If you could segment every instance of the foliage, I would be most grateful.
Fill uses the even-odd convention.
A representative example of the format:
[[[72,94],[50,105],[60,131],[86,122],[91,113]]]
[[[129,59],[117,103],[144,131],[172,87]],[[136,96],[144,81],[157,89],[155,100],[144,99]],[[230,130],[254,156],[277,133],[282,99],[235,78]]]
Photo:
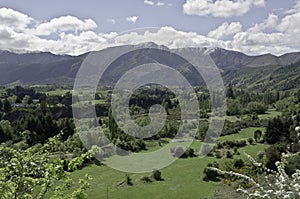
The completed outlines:
[[[155,168],[152,172],[152,175],[153,179],[157,180],[158,181],[164,180],[163,179],[161,173],[162,172],[156,169]]]
[[[276,162],[277,171],[273,171],[264,167],[263,164],[257,162],[252,158],[248,156],[253,165],[260,169],[264,170],[264,179],[265,179],[264,183],[255,181],[252,177],[231,171],[223,171],[217,168],[210,168],[211,170],[216,172],[220,175],[227,176],[231,176],[245,180],[252,184],[252,187],[247,189],[241,187],[236,190],[242,193],[248,198],[258,198],[281,199],[294,199],[300,197],[300,170],[296,170],[295,173],[290,176],[289,177],[285,171],[285,167],[287,163],[287,159],[291,154],[283,154],[281,160]]]
[[[279,142],[283,142],[287,143],[288,142],[290,137],[289,130],[291,124],[290,121],[284,118],[277,117],[270,120],[267,127],[264,139],[268,144],[274,144]]]
[[[181,158],[195,157],[195,153],[193,149],[189,147],[188,146],[185,150],[184,148],[180,146],[175,146],[177,147],[171,148],[171,153],[172,153],[174,157]]]
[[[53,160],[50,158],[50,154],[47,148],[53,144],[55,139],[59,139],[54,137],[53,139],[48,141],[44,146],[38,148],[34,147],[28,148],[25,150],[20,150],[1,145],[0,148],[0,163],[1,161],[0,170],[0,194],[2,199],[9,199],[13,198],[18,199],[23,199],[27,198],[40,199],[47,198],[49,193],[52,193],[50,198],[69,199],[79,199],[86,198],[85,190],[87,189],[89,185],[87,181],[89,177],[80,180],[78,187],[71,179],[68,172],[64,171],[64,161],[57,159]],[[69,187],[74,187],[73,192],[68,191]]]

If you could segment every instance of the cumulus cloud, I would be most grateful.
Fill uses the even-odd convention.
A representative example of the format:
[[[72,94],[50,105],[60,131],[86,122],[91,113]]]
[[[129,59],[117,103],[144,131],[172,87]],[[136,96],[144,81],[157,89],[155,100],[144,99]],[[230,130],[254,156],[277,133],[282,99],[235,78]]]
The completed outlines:
[[[278,16],[272,13],[270,14],[269,14],[268,18],[264,20],[260,23],[253,24],[255,25],[253,26],[247,30],[247,32],[258,33],[256,32],[261,32],[267,30],[272,30],[276,28],[279,20]]]
[[[280,32],[284,32],[292,34],[299,34],[300,32],[300,26],[299,28],[300,22],[300,13],[294,13],[296,14],[289,15],[283,18],[281,22],[277,27],[277,28]]]
[[[261,7],[265,6],[265,0],[240,0],[236,1],[228,0],[214,0],[216,1],[210,0],[187,0],[183,6],[184,13],[191,15],[206,16],[223,17],[225,18],[235,16],[241,16],[247,13],[253,7]]]
[[[134,24],[135,24],[138,19],[138,16],[128,16],[130,17],[126,17],[126,21],[131,22]]]
[[[53,19],[48,22],[42,23],[37,26],[35,30],[35,34],[38,35],[49,35],[52,33],[60,32],[65,31],[78,31],[91,30],[97,28],[97,24],[91,19],[89,19],[81,20],[76,17],[70,16],[61,16],[63,17],[55,18]]]
[[[24,14],[16,11],[9,8],[0,8],[0,26],[4,26],[16,28],[21,29],[25,28],[28,24],[30,24],[33,19],[27,15]]]
[[[229,23],[226,22],[224,23],[216,29],[208,33],[208,36],[217,39],[229,39],[235,34],[242,31],[242,24],[239,22],[233,22],[229,24]]]
[[[300,0],[295,0],[295,3],[292,9],[287,10],[285,13],[288,14],[292,14],[296,13],[300,11]]]
[[[98,33],[93,30],[97,25],[92,20],[86,19],[84,20],[69,16],[61,17],[41,23],[35,26],[37,22],[25,14],[10,10],[9,12],[15,15],[24,17],[20,18],[9,25],[0,25],[0,49],[4,50],[21,51],[48,51],[57,54],[64,54],[77,55],[96,50],[100,50],[112,46],[128,44],[137,44],[152,41],[160,45],[164,45],[170,48],[197,47],[219,47],[243,52],[249,54],[255,54],[270,53],[279,55],[284,53],[296,51],[300,45],[300,13],[294,13],[286,15],[282,18],[274,14],[270,14],[266,19],[259,23],[253,25],[252,27],[245,29],[240,22],[224,23],[214,30],[210,31],[207,36],[194,32],[181,31],[169,26],[163,27],[142,32],[140,31],[134,31],[124,34],[120,34],[113,32],[105,34],[103,33]],[[5,9],[0,9],[0,18],[13,19],[15,18],[7,15]],[[129,21],[133,23],[139,18],[133,15]],[[58,37],[48,37],[52,33],[56,33]],[[9,19],[2,23],[8,24]]]

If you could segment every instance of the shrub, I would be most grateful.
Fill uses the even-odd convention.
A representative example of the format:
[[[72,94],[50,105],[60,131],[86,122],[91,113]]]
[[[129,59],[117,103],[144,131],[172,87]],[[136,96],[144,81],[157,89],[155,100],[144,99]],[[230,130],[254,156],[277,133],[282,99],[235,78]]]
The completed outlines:
[[[256,142],[259,142],[261,138],[262,134],[263,133],[259,130],[256,130],[254,133],[254,138]]]
[[[225,176],[229,176],[242,179],[247,181],[253,185],[250,189],[240,188],[236,190],[242,193],[249,198],[258,198],[279,199],[283,199],[281,198],[287,199],[300,198],[300,170],[296,170],[291,176],[288,176],[284,169],[286,165],[287,160],[291,155],[282,154],[282,158],[275,163],[277,171],[273,171],[264,167],[261,163],[256,162],[251,156],[247,155],[252,164],[256,167],[264,171],[264,179],[265,179],[264,183],[255,181],[254,179],[248,176],[234,172],[230,171],[231,172],[223,171],[217,168],[206,168],[215,172],[219,175]]]
[[[222,158],[222,155],[220,151],[216,151],[215,155],[217,156],[215,157],[219,159]]]
[[[151,183],[152,181],[152,179],[148,176],[142,176],[140,179],[140,181],[147,183]]]
[[[226,157],[228,158],[232,158],[233,156],[232,152],[229,150],[226,152]]]
[[[251,146],[254,142],[254,139],[252,138],[248,138],[248,141]]]
[[[216,181],[214,182],[220,181],[218,172],[212,170],[208,167],[206,168],[205,168],[203,172],[204,174],[203,180],[206,181]]]
[[[161,175],[161,172],[159,170],[155,169],[152,171],[152,175],[153,179],[157,180],[158,181],[164,180],[163,179]]]
[[[133,185],[131,177],[128,175],[126,175],[125,178],[125,182],[127,185],[132,186]]]
[[[244,165],[244,161],[243,160],[239,158],[240,159],[234,159],[234,167],[238,168],[242,168]]]
[[[258,160],[262,160],[265,154],[264,151],[260,151],[260,153],[259,151],[257,155],[256,155]]]
[[[185,151],[184,151],[183,147],[179,146],[176,146],[173,150],[173,156],[177,158],[179,158],[183,156]]]

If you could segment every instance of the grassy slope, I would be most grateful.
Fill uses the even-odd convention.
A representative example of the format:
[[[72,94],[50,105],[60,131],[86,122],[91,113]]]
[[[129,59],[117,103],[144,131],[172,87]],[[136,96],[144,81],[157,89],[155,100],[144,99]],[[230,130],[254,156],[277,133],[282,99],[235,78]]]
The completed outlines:
[[[147,184],[140,182],[140,178],[145,175],[151,176],[151,173],[141,174],[131,174],[134,186],[116,187],[116,186],[120,181],[124,180],[126,173],[114,170],[108,167],[104,166],[91,165],[79,171],[72,173],[74,179],[82,178],[83,174],[88,174],[94,177],[91,186],[88,192],[91,199],[105,198],[107,187],[109,192],[109,198],[141,198],[146,199],[175,198],[202,198],[211,195],[215,190],[217,186],[217,183],[202,181],[203,175],[203,170],[209,162],[213,161],[214,157],[206,157],[202,159],[198,158],[180,159],[169,166],[161,170],[164,181],[155,182]],[[201,142],[195,142],[192,145],[193,149],[200,150]]]
[[[264,119],[273,118],[281,115],[281,112],[277,111],[274,109],[268,109],[266,113],[265,114],[261,114],[257,116],[261,119]],[[226,116],[226,120],[229,120],[231,122],[235,122],[240,120],[243,118],[239,118],[235,116]],[[244,116],[242,117],[247,117],[245,116]]]
[[[104,166],[91,165],[71,174],[75,180],[77,180],[87,174],[91,175],[93,178],[90,189],[88,190],[89,198],[93,199],[104,198],[106,197],[106,191],[108,188],[109,198],[119,199],[120,198],[141,198],[146,199],[175,198],[204,198],[211,195],[216,189],[219,184],[214,182],[208,182],[202,181],[203,175],[203,171],[207,164],[215,160],[220,161],[220,165],[227,158],[217,159],[213,157],[205,157],[201,159],[197,158],[180,159],[169,166],[161,170],[164,181],[156,182],[145,184],[139,181],[140,178],[145,175],[151,175],[150,173],[144,174],[129,174],[132,178],[134,185],[130,187],[129,186],[121,187],[116,187],[116,184],[124,180],[126,173],[114,170],[108,167]],[[239,149],[241,155],[234,157],[240,157],[245,158],[243,151],[254,157],[259,151],[263,151],[267,145],[259,144],[249,145]],[[238,134],[221,137],[222,140],[228,139],[233,140],[242,139],[246,139],[253,136],[253,132],[257,129],[265,130],[262,128],[248,128],[243,130]],[[194,141],[191,147],[198,151],[199,151],[202,142]]]
[[[260,128],[252,127],[248,127],[250,128],[243,129],[238,133],[240,134],[233,134],[220,137],[219,140],[223,141],[226,140],[237,140],[246,139],[254,136],[254,131],[258,129],[262,131],[263,133],[265,132],[265,128]]]

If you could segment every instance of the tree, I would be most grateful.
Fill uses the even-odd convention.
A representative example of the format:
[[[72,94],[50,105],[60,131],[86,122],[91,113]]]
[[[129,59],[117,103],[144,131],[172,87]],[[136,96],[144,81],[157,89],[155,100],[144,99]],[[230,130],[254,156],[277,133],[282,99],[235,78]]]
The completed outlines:
[[[170,152],[172,152],[174,157],[179,158],[184,156],[185,157],[184,155],[185,151],[183,148],[184,147],[178,146],[177,146]]]
[[[267,108],[268,107],[264,104],[259,102],[250,102],[247,106],[248,113],[252,113],[263,114],[266,112]]]
[[[14,137],[13,130],[13,129],[10,122],[6,120],[2,120],[1,122],[0,120],[0,143],[5,142],[11,140],[13,140],[15,136]]]
[[[156,181],[160,181],[163,180],[161,174],[161,172],[159,170],[155,169],[152,171],[152,175],[153,179],[158,180]]]
[[[72,94],[69,92],[68,91],[62,99],[61,103],[65,105],[66,106],[71,106],[72,104]]]
[[[132,186],[133,185],[131,177],[128,175],[126,175],[125,178],[125,182],[127,185]]]
[[[246,189],[242,186],[236,186],[238,187],[237,191],[243,194],[243,198],[266,198],[271,199],[294,198],[292,199],[300,198],[299,188],[300,186],[300,170],[296,170],[294,174],[291,176],[288,175],[285,170],[287,159],[291,154],[283,155],[281,159],[275,163],[276,167],[276,171],[263,172],[263,177],[258,179],[263,179],[259,181],[255,178],[242,174],[231,171],[224,171],[217,168],[210,167],[209,169],[225,177],[233,177],[237,179],[241,179],[245,181],[250,184],[251,188]],[[256,168],[258,170],[265,171],[269,170],[263,166],[263,164],[256,162],[253,158],[248,155],[251,162]]]
[[[287,141],[290,137],[289,128],[290,126],[289,121],[286,121],[280,118],[281,117],[277,117],[272,119],[268,122],[268,125],[266,129],[265,138],[266,142],[269,144],[274,144],[278,142],[280,142]]]
[[[228,98],[235,99],[234,91],[233,90],[232,85],[230,85],[227,87],[226,94],[226,95]]]
[[[244,165],[244,161],[242,159],[238,158],[239,159],[234,159],[234,167],[238,168],[242,168]]]
[[[227,99],[227,112],[226,110],[227,115],[238,115],[242,113],[242,108],[238,100],[229,99],[228,101]]]
[[[100,96],[98,96],[100,95],[96,93],[95,96],[95,100],[101,100]]]
[[[254,142],[253,138],[248,138],[248,141],[251,146]]]
[[[261,138],[262,135],[262,131],[260,130],[256,130],[254,133],[254,138],[256,142],[259,142]]]
[[[273,170],[276,170],[277,168],[275,164],[275,162],[280,160],[281,156],[282,153],[286,152],[286,146],[283,144],[276,144],[271,146],[265,150],[266,160],[266,167]]]
[[[33,102],[32,98],[28,95],[25,95],[23,98],[22,102],[24,105],[28,105],[32,103],[33,103]]]
[[[7,112],[11,111],[12,108],[10,103],[6,98],[3,103],[4,112],[5,111]]]

